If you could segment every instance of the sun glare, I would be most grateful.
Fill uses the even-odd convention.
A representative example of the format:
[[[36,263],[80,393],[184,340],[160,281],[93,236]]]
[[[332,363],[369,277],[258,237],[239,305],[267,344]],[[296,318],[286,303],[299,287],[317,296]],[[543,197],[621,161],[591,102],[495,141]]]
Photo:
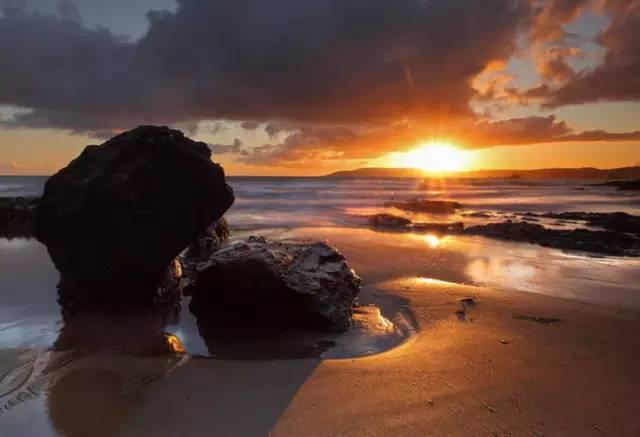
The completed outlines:
[[[403,166],[420,169],[430,173],[444,173],[460,171],[468,167],[468,153],[447,142],[431,142],[408,152],[400,159]]]
[[[441,238],[433,234],[427,234],[424,238],[425,243],[432,248],[437,248],[441,243]]]

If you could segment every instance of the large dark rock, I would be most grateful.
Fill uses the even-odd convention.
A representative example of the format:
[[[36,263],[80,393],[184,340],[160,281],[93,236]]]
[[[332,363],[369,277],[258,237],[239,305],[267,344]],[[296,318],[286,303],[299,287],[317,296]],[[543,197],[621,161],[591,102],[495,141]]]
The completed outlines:
[[[35,198],[15,197],[17,198],[0,198],[0,238],[25,238],[30,237],[34,234],[35,225],[36,209],[38,200]]]
[[[130,306],[147,303],[154,298],[168,266],[177,255],[200,235],[232,205],[234,198],[231,188],[226,184],[223,169],[211,161],[211,152],[206,144],[190,140],[179,131],[163,127],[143,126],[115,137],[100,146],[89,146],[71,163],[48,180],[38,208],[36,235],[47,246],[53,261],[61,274],[61,301],[71,300],[79,307]]]
[[[350,327],[354,301],[360,289],[360,280],[338,251],[324,243],[289,242],[278,242],[259,237],[252,237],[245,241],[238,241],[227,245],[212,255],[207,263],[200,264],[196,270],[195,284],[190,291],[193,296],[190,308],[197,318],[199,324],[245,327],[250,324],[264,329],[309,328],[341,333]]]

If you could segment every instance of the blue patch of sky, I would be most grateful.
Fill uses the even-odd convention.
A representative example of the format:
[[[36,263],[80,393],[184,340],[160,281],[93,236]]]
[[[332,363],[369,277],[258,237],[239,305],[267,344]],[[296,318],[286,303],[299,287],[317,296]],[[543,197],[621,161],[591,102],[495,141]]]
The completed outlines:
[[[151,10],[164,10],[175,11],[177,7],[176,0],[75,0],[83,24],[90,29],[101,27],[106,28],[118,35],[122,35],[134,40],[143,36],[148,29],[147,12]],[[27,10],[36,10],[48,14],[56,15],[58,11],[57,0],[27,0],[26,5]]]

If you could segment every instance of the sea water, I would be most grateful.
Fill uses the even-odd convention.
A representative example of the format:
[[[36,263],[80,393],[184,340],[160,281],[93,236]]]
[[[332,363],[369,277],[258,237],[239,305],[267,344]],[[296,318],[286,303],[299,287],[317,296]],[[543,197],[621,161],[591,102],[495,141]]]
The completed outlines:
[[[366,227],[366,215],[385,212],[408,216],[412,221],[461,221],[474,224],[490,221],[502,221],[526,212],[572,211],[623,212],[640,215],[640,197],[638,193],[618,191],[610,187],[590,186],[588,181],[465,180],[425,181],[410,179],[341,179],[317,178],[229,177],[228,182],[234,190],[237,199],[226,215],[235,236],[262,234],[326,239],[340,249],[358,248],[353,253],[366,253],[367,245],[385,245],[400,254],[391,260],[366,260],[349,258],[350,263],[358,264],[368,288],[375,287],[375,282],[392,279],[384,276],[384,263],[395,263],[401,267],[388,270],[420,278],[493,287],[521,292],[532,292],[620,307],[640,308],[640,259],[597,256],[545,248],[524,243],[504,242],[475,237],[382,232]],[[56,338],[62,323],[56,299],[57,272],[50,261],[45,247],[33,239],[0,239],[0,348],[50,345]],[[385,202],[414,198],[453,200],[463,204],[463,209],[454,215],[410,214],[384,206]],[[0,177],[0,197],[40,196],[46,181],[46,177]],[[205,346],[195,333],[197,328],[185,308],[183,322],[168,330],[179,336],[190,352],[202,352]],[[470,216],[475,212],[483,212],[482,217]]]

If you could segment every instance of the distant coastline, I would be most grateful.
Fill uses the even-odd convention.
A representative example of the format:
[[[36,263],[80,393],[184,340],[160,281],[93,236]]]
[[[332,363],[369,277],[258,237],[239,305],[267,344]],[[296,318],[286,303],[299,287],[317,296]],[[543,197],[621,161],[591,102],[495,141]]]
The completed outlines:
[[[640,178],[640,166],[631,166],[609,169],[599,169],[590,167],[582,168],[555,168],[524,170],[478,170],[448,174],[447,177],[456,178],[494,178],[498,179],[507,178],[540,179],[580,179],[591,180],[636,179]],[[324,176],[328,178],[367,178],[371,177],[382,178],[427,178],[431,176],[420,169],[404,168],[360,168],[352,170],[335,172]]]
[[[450,173],[446,174],[445,178],[464,179],[553,179],[613,180],[623,180],[640,179],[640,165],[607,169],[600,169],[591,167],[575,168],[550,168],[523,170],[505,169],[478,170]],[[422,170],[413,168],[392,168],[364,167],[351,170],[339,171],[324,175],[307,176],[303,175],[294,176],[264,175],[226,175],[231,179],[255,180],[266,179],[272,179],[290,180],[303,178],[308,179],[341,178],[429,178],[434,176]],[[34,179],[47,178],[51,175],[32,175],[0,174],[0,178],[9,180],[19,178],[29,178]]]

